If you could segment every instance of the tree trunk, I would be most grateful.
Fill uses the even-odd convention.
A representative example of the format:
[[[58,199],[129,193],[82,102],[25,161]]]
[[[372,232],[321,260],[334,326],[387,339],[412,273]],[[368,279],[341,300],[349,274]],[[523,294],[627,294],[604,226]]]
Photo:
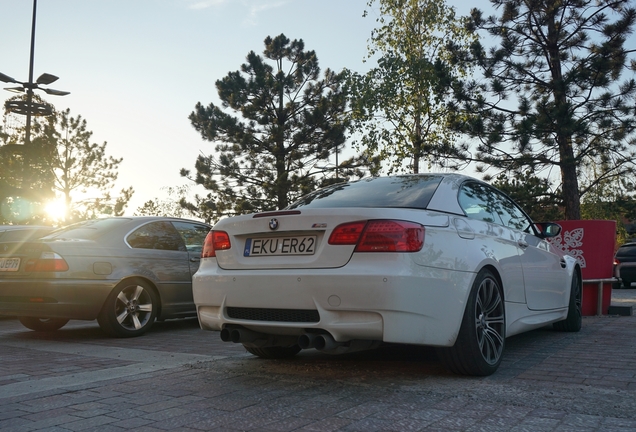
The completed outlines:
[[[568,104],[565,86],[562,75],[562,67],[558,42],[558,32],[554,17],[558,9],[554,7],[548,26],[548,34],[547,45],[552,77],[552,88],[555,106],[553,112],[555,120],[556,139],[559,150],[559,165],[561,170],[562,184],[562,195],[565,208],[565,220],[580,220],[580,200],[576,161],[572,141],[572,132],[568,124],[571,114]]]
[[[580,209],[580,201],[578,180],[576,166],[572,146],[568,137],[565,143],[559,142],[561,158],[562,193],[565,210],[565,220],[577,220],[581,218]]]

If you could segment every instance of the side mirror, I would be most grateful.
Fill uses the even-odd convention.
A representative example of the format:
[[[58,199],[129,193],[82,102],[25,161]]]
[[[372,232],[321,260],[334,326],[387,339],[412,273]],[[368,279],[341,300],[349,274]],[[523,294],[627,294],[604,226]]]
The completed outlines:
[[[551,222],[544,222],[542,223],[537,223],[534,225],[536,230],[539,234],[539,237],[544,238],[552,238],[558,236],[561,232],[562,228],[559,224]]]

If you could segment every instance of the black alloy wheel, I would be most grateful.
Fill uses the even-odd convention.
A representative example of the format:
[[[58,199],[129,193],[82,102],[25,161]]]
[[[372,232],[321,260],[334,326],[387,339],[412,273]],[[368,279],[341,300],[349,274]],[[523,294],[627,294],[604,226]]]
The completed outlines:
[[[439,349],[438,354],[449,370],[458,374],[477,376],[485,376],[490,375],[496,371],[501,362],[505,345],[505,314],[502,290],[497,279],[489,269],[482,269],[476,277],[469,295],[458,337],[453,347]]]
[[[572,278],[568,309],[568,313],[566,319],[553,324],[554,330],[569,332],[578,332],[582,326],[582,284],[580,275],[577,268],[575,270]]]

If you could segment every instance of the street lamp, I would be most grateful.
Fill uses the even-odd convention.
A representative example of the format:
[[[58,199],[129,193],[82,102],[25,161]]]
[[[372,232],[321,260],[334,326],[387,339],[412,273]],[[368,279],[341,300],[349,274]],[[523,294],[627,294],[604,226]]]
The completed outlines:
[[[20,84],[22,87],[17,87],[5,88],[5,90],[21,93],[27,93],[26,101],[6,101],[5,106],[8,111],[27,116],[26,117],[25,145],[30,145],[31,115],[51,115],[53,110],[47,105],[32,102],[33,96],[33,91],[37,89],[42,90],[48,94],[62,96],[70,94],[70,92],[39,87],[42,85],[47,85],[56,81],[59,77],[46,73],[42,74],[34,83],[33,78],[34,53],[35,41],[35,28],[36,20],[37,0],[33,0],[33,5],[32,28],[31,36],[30,57],[29,78],[28,82],[21,82],[7,75],[0,73],[0,82]]]
[[[26,116],[25,138],[23,156],[23,169],[22,188],[15,190],[23,196],[31,184],[30,173],[31,156],[30,158],[31,130],[31,119],[33,115],[38,116],[48,116],[54,113],[50,105],[33,102],[34,90],[41,90],[48,94],[53,95],[62,96],[70,94],[70,92],[41,87],[41,85],[47,85],[56,81],[58,77],[54,75],[46,73],[39,76],[34,83],[33,76],[34,54],[35,40],[35,32],[37,0],[33,0],[33,6],[29,74],[29,78],[27,82],[21,82],[3,73],[0,73],[0,81],[20,85],[16,87],[4,88],[6,90],[18,93],[26,93],[26,100],[10,100],[5,103],[6,111]]]

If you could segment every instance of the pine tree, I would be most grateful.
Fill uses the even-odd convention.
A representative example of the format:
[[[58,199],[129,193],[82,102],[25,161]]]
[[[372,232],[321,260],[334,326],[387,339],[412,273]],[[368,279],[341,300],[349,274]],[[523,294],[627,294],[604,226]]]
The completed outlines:
[[[96,217],[102,214],[121,215],[134,191],[132,187],[122,189],[119,196],[112,197],[111,191],[118,177],[118,168],[123,159],[109,156],[106,151],[107,143],[91,143],[92,131],[87,130],[87,122],[80,115],[73,117],[68,109],[49,118],[49,123],[43,128],[43,138],[50,143],[51,154],[46,158],[49,170],[53,173],[53,189],[62,195],[66,204],[66,222]]]
[[[282,34],[273,38],[267,36],[262,57],[251,50],[239,71],[232,72],[215,83],[221,105],[211,103],[207,106],[198,103],[188,119],[203,138],[216,144],[213,155],[200,155],[195,163],[196,175],[183,168],[180,173],[211,191],[208,199],[198,200],[206,203],[206,211],[213,210],[215,220],[222,216],[257,211],[281,209],[298,197],[315,189],[319,184],[315,174],[319,166],[328,163],[330,156],[341,150],[345,142],[345,132],[348,126],[345,110],[347,99],[343,89],[344,73],[335,73],[327,68],[322,77],[315,51],[306,51],[302,40],[291,40]],[[342,174],[353,164],[346,160],[342,165]]]
[[[565,209],[565,219],[581,219],[580,197],[601,182],[634,174],[636,118],[636,82],[633,77],[636,64],[629,56],[634,50],[626,47],[626,39],[633,31],[636,18],[636,11],[628,0],[540,0],[536,1],[490,0],[500,16],[484,17],[481,11],[473,9],[469,28],[484,36],[468,53],[461,49],[455,50],[455,60],[476,66],[479,79],[455,84],[457,102],[450,108],[459,115],[455,122],[459,130],[479,142],[475,149],[461,148],[462,157],[481,162],[483,170],[493,166],[501,172],[529,173],[546,178],[560,174],[560,200]],[[581,167],[596,165],[597,177],[580,182]],[[494,46],[487,48],[484,44],[494,41]]]

